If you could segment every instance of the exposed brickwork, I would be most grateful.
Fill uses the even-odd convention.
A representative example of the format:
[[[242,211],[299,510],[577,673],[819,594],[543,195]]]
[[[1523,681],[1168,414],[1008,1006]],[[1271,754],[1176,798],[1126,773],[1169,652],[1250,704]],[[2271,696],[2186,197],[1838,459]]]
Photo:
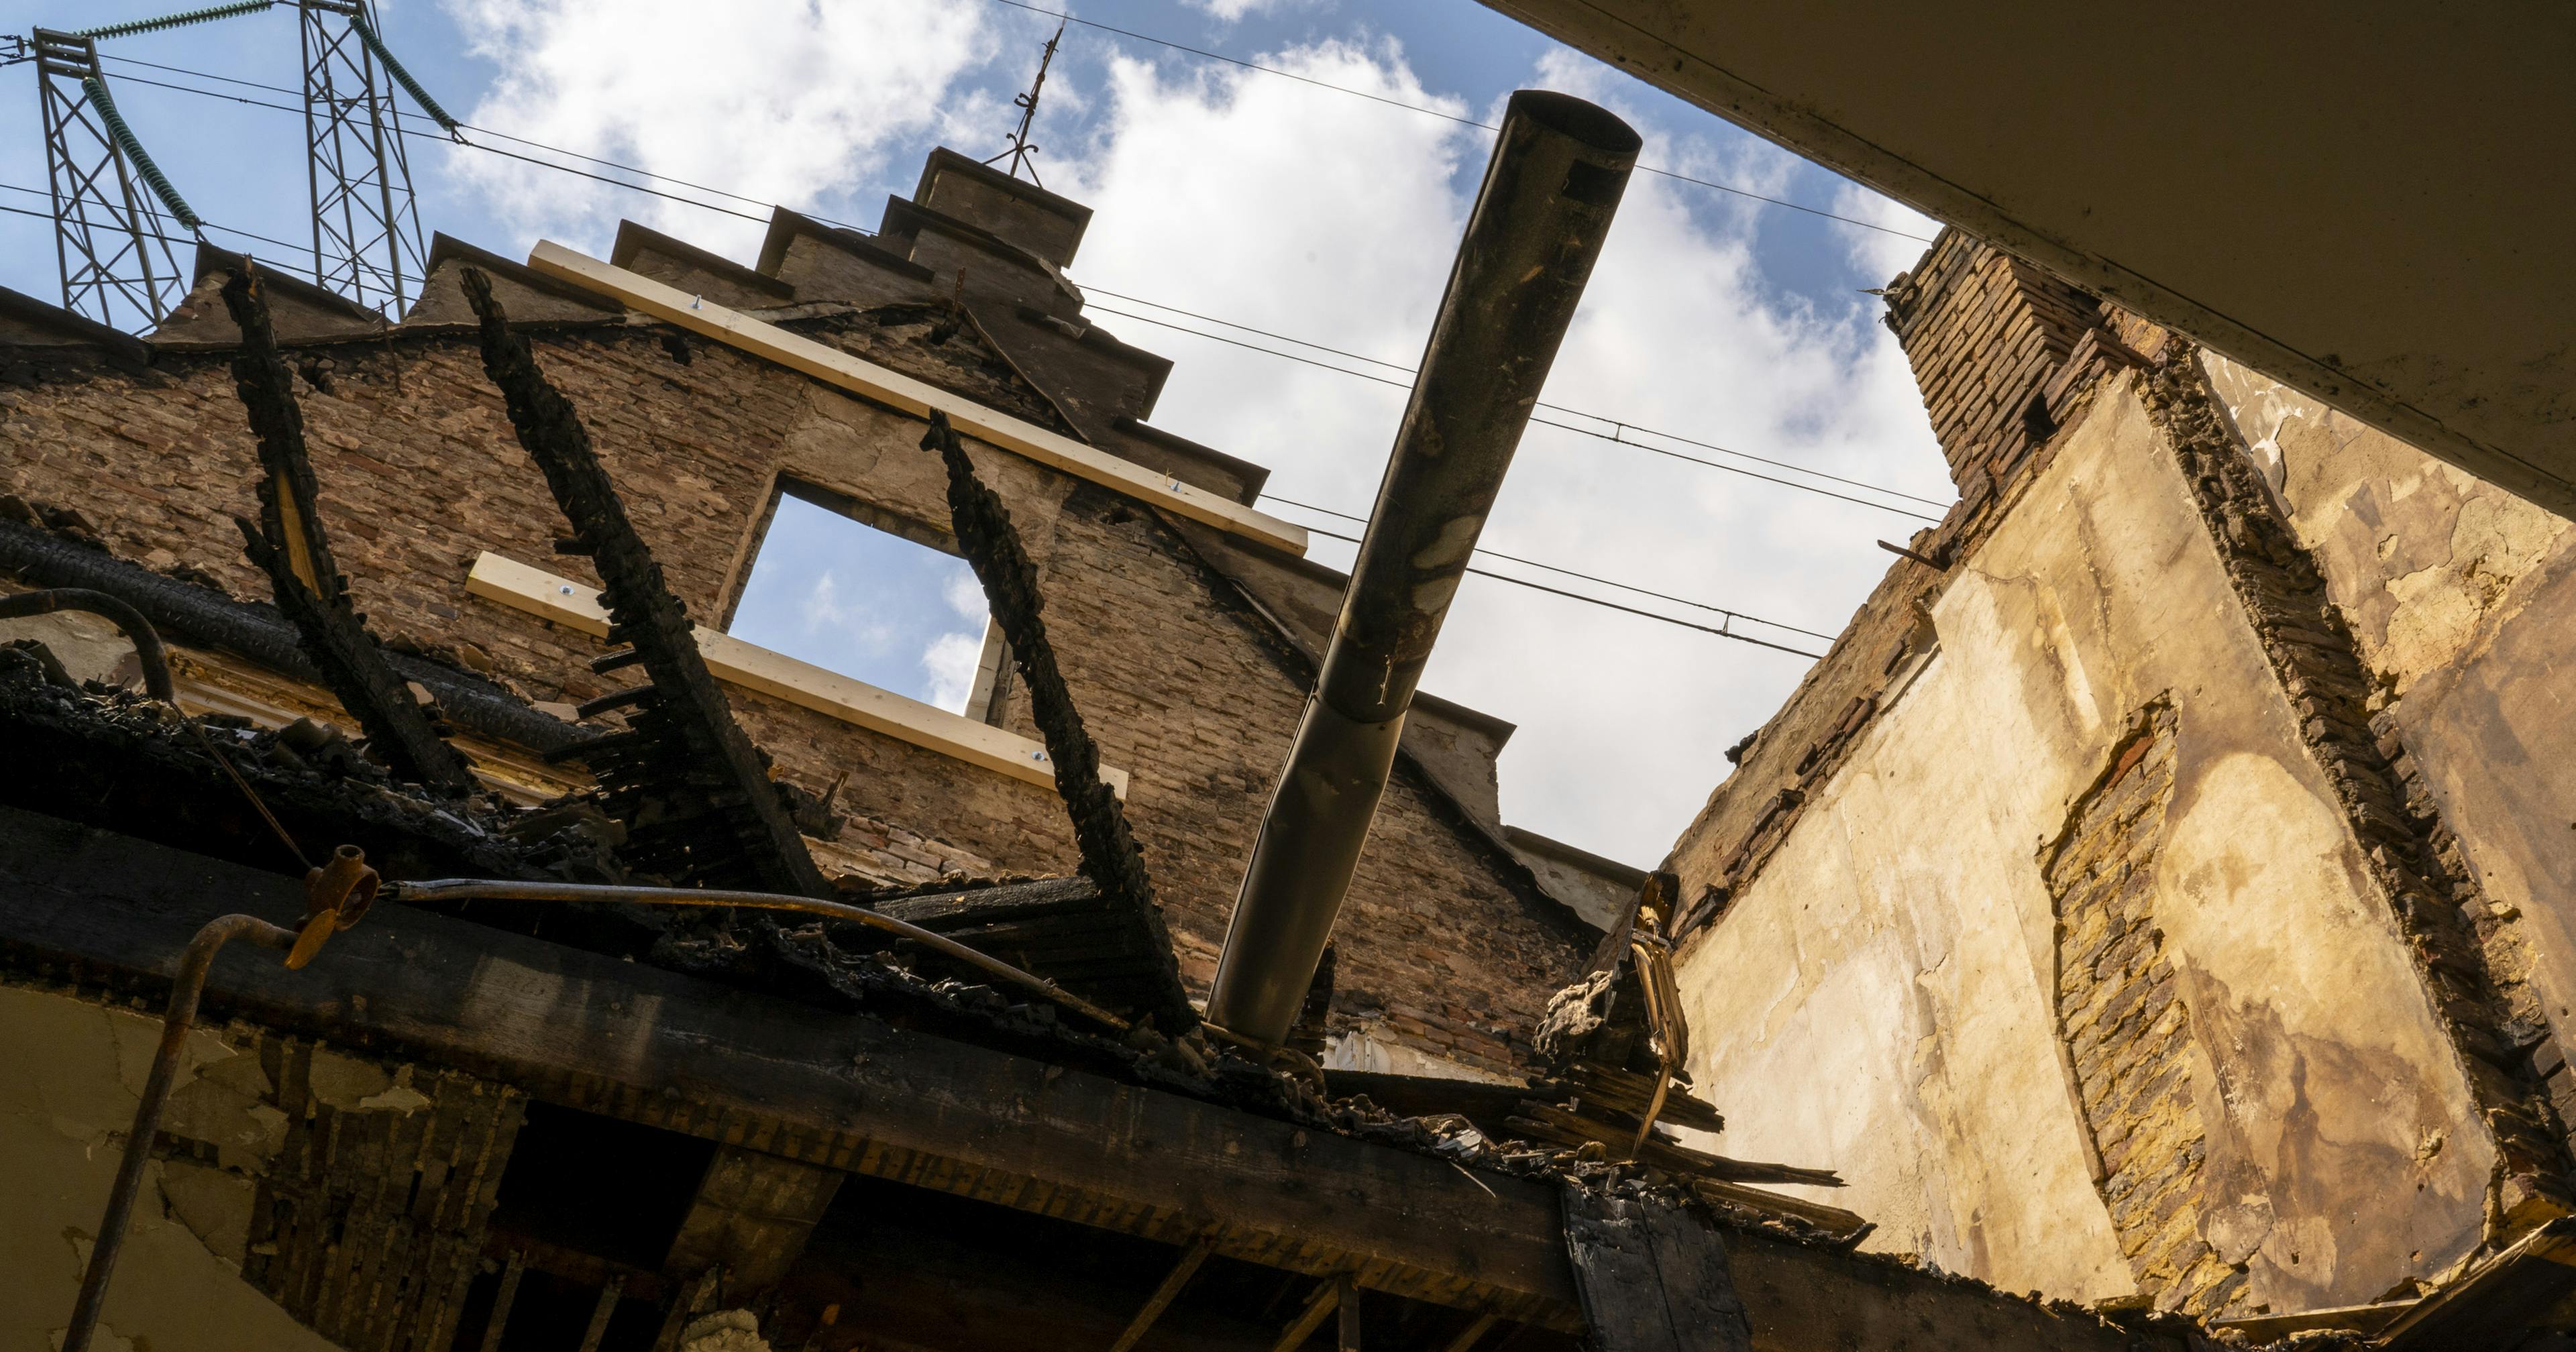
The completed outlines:
[[[2020,472],[2029,453],[2055,431],[2046,387],[2100,321],[2096,300],[2029,264],[1947,229],[1913,272],[1902,275],[1888,287],[1886,320],[1907,353],[1954,481],[1967,498]]]
[[[1107,762],[1131,773],[1129,813],[1193,989],[1204,991],[1252,832],[1305,696],[1293,653],[1159,521],[1132,501],[984,450],[977,461],[1030,534],[1065,676]],[[587,559],[553,553],[563,517],[515,440],[468,337],[397,332],[391,341],[335,347],[329,391],[299,386],[322,509],[358,605],[387,641],[464,655],[535,700],[581,703],[610,688],[586,666],[603,645],[464,592],[470,560],[486,549],[594,583]],[[1526,1060],[1505,1030],[1533,1025],[1549,993],[1577,970],[1591,942],[1526,886],[1516,865],[1469,829],[1429,785],[1402,774],[1388,792],[1343,920],[1338,1021],[1367,1021],[1420,1050],[1498,1071]],[[729,575],[823,395],[810,380],[657,326],[616,323],[536,333],[537,360],[576,407],[671,588],[702,621],[719,614]],[[251,509],[255,456],[220,354],[166,354],[140,376],[78,363],[30,363],[0,396],[0,440],[11,446],[0,489],[82,512],[117,553],[163,570],[201,567],[237,595],[262,595],[228,516]],[[1077,860],[1062,808],[1050,792],[736,688],[727,692],[746,732],[774,758],[773,774],[817,793],[850,771],[836,806],[850,822],[816,853],[875,879],[921,881],[943,872],[1067,873]],[[891,315],[838,327],[873,358],[971,387],[1003,378],[961,335]],[[863,417],[852,463],[877,465],[865,483],[938,483],[915,422],[879,435]],[[925,524],[946,519],[937,497],[893,503]],[[1030,734],[1024,699],[1013,700],[1002,721]]]
[[[2102,778],[2072,806],[2064,833],[2042,855],[2042,873],[2055,907],[2057,1018],[2076,1075],[2082,1114],[2099,1160],[2098,1185],[2124,1254],[2144,1291],[2157,1297],[2160,1307],[2201,1315],[2222,1310],[2245,1288],[2247,1274],[2222,1262],[2198,1233],[2207,1205],[2202,1174],[2208,1136],[2192,1082],[2196,1050],[2188,1012],[2152,912],[2153,864],[2174,779],[2176,716],[2170,704],[2160,701],[2143,713],[2113,752]]]
[[[2413,956],[2436,1018],[2454,1047],[2478,1108],[2496,1137],[2499,1155],[2493,1219],[2514,1232],[2570,1210],[2571,1163],[2563,1124],[2537,1074],[2561,1060],[2527,991],[2500,985],[2473,915],[2489,913],[2472,874],[2458,867],[2457,848],[2421,793],[2410,794],[2400,769],[2405,760],[2393,726],[2371,724],[2369,672],[2341,612],[2330,602],[2322,573],[2298,539],[2210,391],[2199,363],[2186,347],[2157,366],[2146,389],[2147,405],[2168,437],[2210,536],[2281,683],[2308,747],[2327,777]],[[2514,971],[2509,932],[2488,927],[2498,957]],[[2532,1048],[2547,1049],[2536,1068]]]

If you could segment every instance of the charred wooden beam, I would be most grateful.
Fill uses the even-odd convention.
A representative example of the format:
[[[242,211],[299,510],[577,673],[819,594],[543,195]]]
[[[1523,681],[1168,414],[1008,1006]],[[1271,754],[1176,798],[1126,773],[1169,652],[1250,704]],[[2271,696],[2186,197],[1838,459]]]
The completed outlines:
[[[1738,1296],[1724,1243],[1708,1220],[1684,1209],[1652,1206],[1569,1183],[1564,1196],[1565,1230],[1577,1287],[1594,1346],[1605,1352],[1750,1352],[1755,1340],[1743,1301]]]
[[[1033,713],[1052,764],[1057,790],[1070,816],[1086,877],[1130,914],[1149,938],[1168,979],[1160,997],[1145,1009],[1166,1032],[1178,1033],[1196,1025],[1197,1015],[1180,983],[1177,962],[1146,870],[1116,794],[1101,779],[1098,753],[1058,666],[1041,613],[1044,604],[1036,574],[1001,499],[981,481],[945,414],[933,409],[922,447],[940,454],[949,477],[947,495],[956,537],[979,581],[1027,689]]]
[[[1213,1251],[1213,1244],[1203,1236],[1190,1244],[1172,1269],[1111,1346],[1108,1352],[1130,1352],[1154,1325]]]
[[[650,549],[637,533],[572,404],[544,377],[525,338],[511,330],[486,274],[470,267],[462,273],[463,288],[479,319],[484,369],[501,391],[518,440],[535,461],[601,579],[612,641],[631,644],[653,687],[629,719],[647,745],[602,746],[592,767],[604,790],[604,806],[627,826],[633,863],[685,882],[823,897],[830,892],[769,777],[762,755],[736,723],[729,702],[706,666],[684,605],[668,588]],[[710,771],[721,787],[712,791],[693,781]]]
[[[95,589],[134,607],[166,640],[234,653],[295,679],[319,682],[322,676],[304,653],[293,627],[282,623],[264,607],[233,599],[212,589],[156,573],[138,563],[102,554],[14,521],[0,520],[0,567],[42,587]],[[468,731],[542,752],[584,739],[588,733],[537,710],[487,680],[413,655],[394,652],[385,654],[397,676],[430,690],[448,719]]]
[[[1166,1237],[1170,1216],[1203,1217],[1219,1255],[1321,1277],[1353,1272],[1368,1289],[1570,1330],[1580,1327],[1558,1192],[1539,1181],[1481,1171],[1473,1179],[1448,1162],[847,1013],[729,987],[408,907],[380,907],[307,970],[244,962],[216,968],[205,996],[209,1013],[503,1079],[549,1101],[1128,1233]],[[0,808],[0,969],[144,994],[166,991],[171,962],[209,910],[228,908],[290,920],[303,914],[302,886],[292,878]],[[1890,1259],[1721,1219],[1718,1229],[1759,1350],[1934,1345],[2058,1352],[2137,1352],[2136,1331]]]
[[[248,557],[268,575],[278,608],[294,626],[301,647],[333,694],[361,725],[372,751],[399,775],[442,793],[460,796],[477,788],[467,759],[443,739],[404,681],[395,674],[353,607],[345,579],[337,569],[317,507],[318,492],[305,443],[300,407],[292,388],[293,376],[279,355],[257,267],[247,265],[228,279],[221,296],[242,333],[241,349],[231,366],[237,392],[249,417],[264,473],[258,488],[262,518],[257,525],[237,517]]]

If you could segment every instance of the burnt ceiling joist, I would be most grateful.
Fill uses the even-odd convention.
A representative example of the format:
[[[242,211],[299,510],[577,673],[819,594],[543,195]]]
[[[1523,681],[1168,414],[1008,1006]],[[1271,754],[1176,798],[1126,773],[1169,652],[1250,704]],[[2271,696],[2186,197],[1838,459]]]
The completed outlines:
[[[640,662],[650,683],[621,693],[627,730],[584,745],[578,752],[600,781],[607,809],[627,826],[629,866],[687,883],[825,897],[831,894],[767,772],[762,755],[741,729],[697,646],[693,623],[632,523],[573,406],[540,371],[526,338],[512,330],[487,276],[471,267],[462,273],[463,288],[478,317],[485,370],[501,391],[517,438],[537,464],[575,533],[561,548],[590,557],[603,583],[601,602],[610,615],[610,640],[632,646],[595,664],[601,670]]]
[[[1026,685],[1032,709],[1053,768],[1057,790],[1071,819],[1085,874],[1132,935],[1129,947],[1155,956],[1151,996],[1143,1005],[1165,1033],[1180,1033],[1198,1025],[1198,1016],[1179,980],[1176,958],[1143,862],[1117,796],[1101,778],[1099,757],[1058,665],[1042,619],[1043,599],[1035,572],[1000,497],[984,485],[944,413],[934,410],[921,447],[941,455],[948,479],[947,493],[955,536],[984,589],[990,610]]]
[[[298,972],[251,961],[219,965],[206,992],[207,1019],[238,1018],[390,1057],[415,1057],[517,1086],[536,1099],[843,1172],[872,1176],[1181,1246],[1206,1236],[1212,1256],[1320,1279],[1352,1274],[1362,1289],[1569,1331],[1583,1327],[1558,1186],[1334,1133],[883,1020],[741,989],[404,906],[389,906],[334,941],[326,960]],[[210,907],[289,919],[302,912],[301,888],[291,879],[16,810],[0,808],[0,888],[13,898],[13,926],[0,940],[0,970],[74,972],[85,989],[151,994]],[[1721,1218],[1715,1232],[1755,1348],[1906,1346],[1934,1328],[1957,1345],[2091,1352],[2188,1345],[1846,1247]]]
[[[369,739],[369,749],[401,775],[444,794],[461,795],[477,788],[467,759],[445,741],[402,679],[396,676],[351,603],[346,579],[337,569],[319,513],[318,490],[306,446],[303,420],[288,368],[280,356],[258,270],[247,263],[228,277],[221,295],[243,338],[231,371],[255,437],[263,472],[258,489],[262,518],[257,525],[237,517],[249,558],[269,576],[277,605],[295,627],[301,647],[338,701],[357,719]]]

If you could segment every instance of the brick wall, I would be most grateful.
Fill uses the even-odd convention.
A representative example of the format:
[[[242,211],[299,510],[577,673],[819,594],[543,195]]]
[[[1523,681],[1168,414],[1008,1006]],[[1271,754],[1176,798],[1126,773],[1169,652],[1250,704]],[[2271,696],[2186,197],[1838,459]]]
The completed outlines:
[[[2056,909],[2056,1016],[2075,1074],[2083,1118],[2097,1158],[2096,1181],[2123,1251],[2142,1288],[2163,1306],[2201,1315],[2223,1309],[2247,1283],[2246,1273],[2223,1262],[2199,1232],[2209,1207],[2202,1178],[2208,1135],[2195,1095],[2195,1069],[2203,1064],[2152,907],[2153,862],[2174,780],[2174,709],[2161,700],[2144,712],[2117,748],[2102,779],[2071,808],[2065,833],[2042,858],[2043,877]]]
[[[2022,470],[2028,454],[2054,431],[2061,410],[2052,411],[2048,386],[2102,320],[2095,298],[2013,257],[1946,229],[1916,268],[1889,285],[1885,319],[1906,351],[1953,479],[1965,496],[1974,497],[1982,479],[1999,484]]]
[[[987,448],[977,459],[1011,507],[1041,567],[1057,654],[1107,762],[1131,772],[1130,813],[1193,986],[1204,989],[1255,823],[1303,700],[1304,672],[1162,522],[1137,504]],[[586,667],[597,641],[465,594],[467,567],[485,549],[591,581],[586,560],[552,553],[563,519],[512,435],[468,337],[398,333],[391,341],[333,346],[318,385],[299,382],[325,519],[360,607],[380,636],[454,654],[537,700],[577,702],[607,690]],[[693,615],[711,621],[781,474],[814,476],[945,533],[934,465],[916,449],[920,425],[823,390],[807,379],[659,327],[612,323],[536,334],[539,361],[580,410],[635,520]],[[1510,1069],[1524,1050],[1501,1030],[1528,1027],[1589,949],[1586,937],[1425,785],[1401,777],[1387,796],[1342,923],[1339,1022],[1381,1021],[1416,1048],[1490,1070]],[[239,597],[266,599],[228,516],[253,511],[254,452],[220,354],[165,354],[139,375],[74,364],[18,364],[0,396],[0,437],[11,449],[0,489],[82,512],[117,553],[162,569],[203,568]],[[791,706],[734,689],[738,715],[783,778],[817,790],[850,769],[839,807],[853,818],[825,855],[877,878],[1070,870],[1077,856],[1053,793]],[[971,386],[1008,373],[969,348],[936,353],[919,327],[844,327],[841,339],[892,365]],[[1013,706],[1006,725],[1031,733],[1025,708]]]

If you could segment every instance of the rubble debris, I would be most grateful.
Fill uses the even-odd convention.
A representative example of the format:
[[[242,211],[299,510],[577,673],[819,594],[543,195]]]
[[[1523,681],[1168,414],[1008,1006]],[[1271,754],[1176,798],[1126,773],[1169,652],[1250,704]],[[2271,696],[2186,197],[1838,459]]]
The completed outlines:
[[[736,1308],[703,1316],[687,1324],[681,1332],[678,1345],[679,1352],[770,1352],[771,1345],[760,1336],[758,1319],[751,1310]]]
[[[317,488],[304,441],[302,417],[287,366],[279,355],[256,266],[246,265],[228,279],[221,294],[243,337],[232,368],[238,394],[248,415],[265,473],[258,490],[262,508],[259,526],[238,518],[248,556],[269,575],[278,607],[295,626],[302,649],[333,693],[367,733],[370,749],[401,775],[447,795],[462,796],[478,788],[465,757],[448,744],[383,656],[354,609],[318,515]]]
[[[650,550],[635,530],[574,409],[538,369],[526,338],[512,331],[486,275],[467,268],[462,283],[479,320],[485,370],[502,392],[518,439],[537,464],[604,584],[600,599],[610,615],[610,640],[632,646],[609,656],[595,670],[640,662],[652,680],[631,692],[624,713],[627,731],[584,744],[577,752],[600,781],[604,805],[629,831],[623,857],[637,870],[686,883],[828,897],[830,892],[767,774],[764,759],[735,721],[729,704],[705,664],[684,606],[668,589]]]

